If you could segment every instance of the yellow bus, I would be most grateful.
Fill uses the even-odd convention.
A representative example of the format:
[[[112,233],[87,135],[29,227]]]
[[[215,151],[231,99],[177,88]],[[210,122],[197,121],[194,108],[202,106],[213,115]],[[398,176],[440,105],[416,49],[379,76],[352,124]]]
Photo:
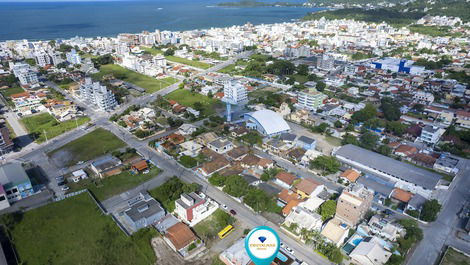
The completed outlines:
[[[227,226],[218,233],[219,238],[222,239],[224,238],[234,230],[234,227],[231,225],[229,225]]]

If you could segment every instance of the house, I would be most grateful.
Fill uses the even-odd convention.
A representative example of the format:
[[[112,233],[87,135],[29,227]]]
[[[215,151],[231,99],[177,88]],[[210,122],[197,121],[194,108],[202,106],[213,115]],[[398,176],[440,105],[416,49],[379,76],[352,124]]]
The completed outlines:
[[[399,225],[394,224],[391,220],[383,218],[377,215],[373,215],[375,216],[372,216],[368,223],[368,227],[371,232],[375,235],[379,235],[381,237],[393,242],[397,240],[400,236],[404,234],[405,231],[404,228]]]
[[[187,248],[198,239],[188,226],[180,222],[167,229],[167,231],[163,238],[166,243],[176,252],[183,256],[186,256],[188,251]]]
[[[214,201],[205,195],[201,196],[194,192],[187,194],[181,194],[180,199],[176,200],[175,205],[175,213],[180,219],[191,227],[192,227],[209,216],[218,209],[218,204]]]
[[[422,207],[427,200],[422,196],[418,194],[415,194],[410,200],[407,205],[406,208],[406,210],[412,210],[419,211],[423,208]]]
[[[356,226],[359,222],[364,216],[371,206],[374,194],[363,186],[362,184],[357,184],[357,183],[349,186],[344,189],[338,199],[336,212],[335,217],[348,225],[352,227]]]
[[[115,157],[110,155],[106,155],[106,156],[91,163],[91,168],[93,172],[102,178],[118,174],[122,172],[122,164],[121,160]]]
[[[346,169],[340,176],[340,178],[347,183],[352,183],[356,182],[356,180],[360,177],[360,173],[357,171],[353,169]]]
[[[418,152],[418,150],[416,147],[408,145],[402,144],[395,149],[394,153],[399,156],[411,158],[412,156]]]
[[[245,242],[244,238],[242,238],[237,241],[231,246],[220,253],[219,258],[225,265],[247,265],[252,264],[252,260],[251,259],[248,255],[245,248]]]
[[[166,141],[172,144],[176,145],[183,144],[181,143],[185,142],[185,137],[180,134],[174,133],[172,133],[166,137]]]
[[[282,189],[282,190],[278,195],[278,205],[282,206],[283,207],[293,200],[297,200],[298,198],[298,197],[297,193],[290,191],[292,190],[286,189]]]
[[[375,237],[367,237],[357,245],[357,246],[349,255],[351,258],[351,263],[358,265],[382,265],[386,263],[390,257],[391,257],[392,253],[384,249],[379,243],[379,239]]]
[[[147,162],[145,159],[141,159],[137,161],[136,161],[131,164],[131,171],[135,174],[142,173],[148,173],[149,169],[149,167]]]
[[[182,135],[190,135],[196,131],[197,129],[197,127],[191,124],[184,124],[180,126],[178,132]]]
[[[210,161],[205,163],[199,168],[197,170],[199,173],[206,177],[229,166],[230,166],[230,164],[228,160],[223,157],[219,157]]]
[[[240,161],[241,160],[248,154],[249,150],[249,148],[245,146],[241,146],[234,148],[226,153],[232,159],[236,161]]]
[[[295,231],[298,235],[302,229],[306,229],[308,231],[320,231],[323,222],[322,220],[322,216],[315,212],[311,212],[307,210],[302,207],[297,206],[293,208],[293,209],[286,218],[283,224],[288,227],[290,227],[292,223],[297,225]]]
[[[197,142],[202,145],[206,146],[211,142],[219,138],[214,132],[208,132],[200,135],[196,138],[196,142]]]
[[[180,144],[180,146],[184,151],[181,152],[181,156],[182,155],[193,157],[196,157],[201,151],[203,147],[202,145],[193,140],[189,141],[187,141],[183,143]]]
[[[208,143],[207,147],[220,154],[223,154],[233,149],[233,145],[232,142],[225,138],[220,138]]]
[[[306,152],[306,150],[299,148],[293,148],[286,154],[286,158],[290,159],[298,163],[301,162],[302,159]]]
[[[449,156],[450,155],[441,154],[439,158],[436,161],[433,166],[434,169],[449,174],[453,174],[453,175],[457,174],[459,170],[457,166],[459,162],[460,161],[456,158]]]
[[[260,170],[264,170],[269,169],[274,167],[274,161],[270,159],[266,158],[260,158],[257,165]]]
[[[398,201],[398,202],[407,203],[410,201],[413,196],[413,194],[409,192],[399,188],[395,188],[392,192],[390,196],[392,199]]]
[[[238,126],[231,131],[231,136],[235,138],[241,137],[247,134],[249,131],[246,127],[242,126]]]
[[[324,227],[321,232],[321,236],[322,235],[329,241],[336,246],[339,247],[343,244],[348,235],[349,229],[348,225],[344,223],[340,220],[335,217],[329,221],[328,222]]]
[[[9,203],[11,203],[30,196],[34,194],[34,190],[30,179],[23,167],[20,163],[7,163],[0,166],[0,184],[1,189],[0,198],[0,202],[5,200],[5,195]],[[6,203],[3,203],[3,206],[6,206]]]
[[[161,219],[165,216],[165,211],[158,202],[147,193],[141,193],[140,194],[128,201],[129,208],[125,210],[122,214],[126,225],[132,232],[135,232],[142,228],[149,226],[155,223]]]
[[[80,180],[88,178],[88,176],[86,172],[82,169],[72,172],[71,180],[74,182],[79,182]]]
[[[436,144],[444,133],[445,129],[436,126],[426,125],[422,130],[420,135],[419,140],[425,143],[432,145]]]
[[[296,146],[297,146],[306,150],[314,150],[316,146],[316,140],[312,138],[310,138],[306,136],[300,136],[296,141]]]
[[[324,203],[326,201],[323,199],[318,197],[312,196],[306,200],[299,203],[299,206],[312,212],[316,212],[320,205]]]
[[[240,163],[243,168],[252,168],[257,166],[261,158],[257,156],[252,154],[247,154],[249,155],[244,156]]]
[[[321,192],[323,191],[324,187],[325,186],[309,178],[303,178],[300,182],[295,185],[295,189],[297,193],[302,199],[312,197],[312,196],[316,196]]]
[[[283,171],[281,171],[276,175],[273,182],[280,186],[289,190],[293,183],[296,178],[296,176],[287,172]]]

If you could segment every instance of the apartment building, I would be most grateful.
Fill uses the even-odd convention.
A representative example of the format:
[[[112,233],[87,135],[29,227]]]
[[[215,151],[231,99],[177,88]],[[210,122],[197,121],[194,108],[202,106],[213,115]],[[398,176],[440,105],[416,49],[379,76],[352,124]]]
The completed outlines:
[[[10,68],[15,76],[19,79],[21,85],[33,85],[38,83],[39,82],[38,78],[37,73],[33,71],[29,65],[25,63],[22,63],[14,64],[10,62]]]
[[[70,52],[66,53],[66,60],[71,64],[81,64],[81,58],[79,54],[77,53],[75,49],[72,49]]]
[[[373,192],[368,190],[361,184],[353,184],[344,189],[338,200],[335,218],[337,218],[352,227],[356,226],[364,216],[371,206],[373,198]]]
[[[84,83],[80,87],[79,92],[80,90],[80,97],[81,99],[90,103],[96,106],[100,110],[105,111],[109,111],[115,108],[118,104],[113,93],[106,88],[106,86],[102,86],[99,82],[92,82],[91,78],[86,78]]]
[[[179,199],[175,201],[175,212],[179,218],[181,218],[183,222],[187,223],[191,227],[195,225],[201,221],[209,216],[218,209],[218,204],[203,194],[201,196],[193,192],[188,194],[182,194]]]
[[[316,110],[324,105],[324,100],[327,99],[327,96],[319,92],[315,89],[312,88],[307,90],[299,92],[297,96],[298,101],[297,105],[301,108],[316,111]]]

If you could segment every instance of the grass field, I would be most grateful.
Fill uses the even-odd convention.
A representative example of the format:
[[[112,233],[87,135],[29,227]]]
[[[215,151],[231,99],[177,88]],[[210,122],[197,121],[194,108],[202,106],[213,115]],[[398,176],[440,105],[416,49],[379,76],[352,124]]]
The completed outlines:
[[[125,171],[120,174],[112,176],[107,177],[103,179],[97,180],[96,179],[97,183],[95,183],[93,178],[89,178],[81,181],[77,183],[72,183],[66,184],[71,188],[69,192],[77,191],[85,188],[90,190],[98,200],[102,201],[115,195],[119,194],[137,186],[138,185],[158,175],[162,171],[156,167],[152,167],[149,173],[145,174],[139,174],[135,175],[130,173],[130,171]]]
[[[236,64],[231,64],[223,68],[216,72],[218,72],[228,74],[230,74],[234,72],[235,70],[236,72],[235,66],[236,68]]]
[[[443,258],[440,264],[443,265],[469,265],[470,263],[470,257],[466,256],[461,253],[457,251],[452,248],[449,248]]]
[[[174,100],[183,106],[190,107],[194,108],[196,102],[200,102],[204,109],[202,114],[206,115],[210,115],[215,113],[215,107],[220,101],[216,99],[207,97],[207,96],[184,89],[178,89],[165,96],[169,100]]]
[[[138,73],[115,64],[101,65],[100,72],[94,75],[95,78],[100,78],[104,76],[104,75],[113,74],[115,78],[128,82],[145,89],[147,93],[153,93],[159,90],[169,86],[179,81],[173,77],[169,77],[161,79],[157,79]]]
[[[218,232],[227,226],[227,225],[235,223],[235,219],[227,213],[220,209],[217,209],[212,215],[207,218],[196,225],[193,228],[197,235],[204,241],[209,241],[217,238]]]
[[[70,166],[75,164],[80,161],[86,161],[111,152],[121,148],[126,147],[126,144],[113,134],[105,129],[99,128],[75,140],[70,142],[59,148],[48,153],[48,156],[54,159],[59,160],[66,166]]]
[[[150,238],[156,234],[152,231],[145,230],[132,237],[127,237],[108,216],[101,213],[88,194],[84,193],[74,197],[26,212],[20,221],[11,228],[12,240],[22,264],[35,265],[54,264],[76,264],[99,265],[103,264],[124,265],[133,264],[137,265],[146,264],[154,264],[156,259],[150,244]]]
[[[211,67],[212,65],[210,64],[198,61],[191,60],[179,57],[173,56],[165,56],[165,58],[169,61],[170,61],[183,64],[194,67],[203,69],[207,69]]]
[[[20,87],[11,87],[13,88],[9,88],[0,90],[0,93],[6,98],[10,97],[11,95],[24,92],[24,89]]]
[[[160,50],[153,48],[146,47],[140,46],[140,49],[149,53],[152,55],[156,55],[164,53]]]
[[[48,140],[49,140],[60,135],[77,127],[87,122],[91,119],[87,117],[81,117],[76,120],[74,119],[62,122],[58,122],[53,116],[48,113],[42,113],[37,115],[26,117],[21,119],[21,121],[24,125],[29,133],[34,135],[35,141],[39,143],[46,141],[46,135]]]

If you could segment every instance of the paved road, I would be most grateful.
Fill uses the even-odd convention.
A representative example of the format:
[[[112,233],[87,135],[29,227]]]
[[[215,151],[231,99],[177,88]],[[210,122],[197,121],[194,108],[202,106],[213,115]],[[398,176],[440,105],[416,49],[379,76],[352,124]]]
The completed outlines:
[[[458,240],[453,232],[455,226],[457,222],[458,218],[457,214],[470,196],[470,161],[462,158],[460,164],[461,171],[451,185],[448,192],[449,196],[447,201],[442,205],[442,209],[436,221],[426,225],[421,225],[424,235],[423,240],[419,243],[409,259],[408,258],[407,264],[411,265],[420,264],[434,264],[439,257],[444,248],[445,245],[449,245],[459,247],[460,243],[468,247],[468,245]]]

